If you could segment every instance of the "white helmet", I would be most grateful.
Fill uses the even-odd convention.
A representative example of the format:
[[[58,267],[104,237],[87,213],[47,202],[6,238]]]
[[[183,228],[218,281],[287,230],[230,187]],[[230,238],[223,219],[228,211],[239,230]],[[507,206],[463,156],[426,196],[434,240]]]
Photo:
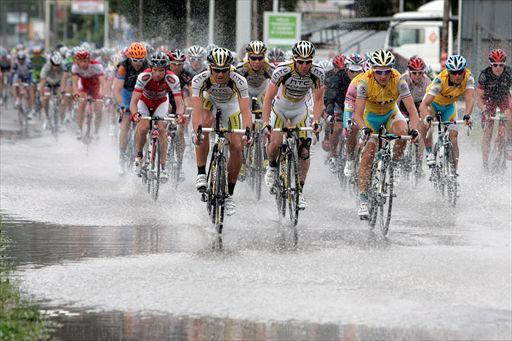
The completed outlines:
[[[372,66],[387,66],[391,67],[393,66],[395,62],[395,58],[393,54],[389,51],[385,50],[376,50],[371,54],[370,59]]]
[[[62,60],[62,55],[58,52],[53,52],[50,58],[50,62],[54,65],[56,66],[61,65],[63,58]]]
[[[192,46],[187,49],[187,53],[188,57],[195,58],[204,58],[206,55],[206,50],[202,47],[197,45],[193,45],[195,46]]]

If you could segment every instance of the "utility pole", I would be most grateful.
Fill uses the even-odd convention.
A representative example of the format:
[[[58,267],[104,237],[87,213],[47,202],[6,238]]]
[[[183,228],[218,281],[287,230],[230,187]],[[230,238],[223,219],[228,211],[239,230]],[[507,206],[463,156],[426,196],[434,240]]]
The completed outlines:
[[[441,47],[441,53],[448,53],[449,26],[450,6],[450,0],[444,0],[443,17],[443,26],[442,30]]]
[[[251,0],[252,9],[251,10],[252,15],[251,20],[251,39],[253,40],[257,40],[258,38],[258,34],[259,30],[258,29],[259,24],[258,19],[258,0]]]
[[[209,0],[209,23],[208,40],[208,44],[213,44],[214,42],[214,30],[215,10],[215,0]]]
[[[50,0],[45,0],[45,50],[48,51],[50,47]]]
[[[143,39],[143,0],[139,0],[139,14],[138,31],[139,40],[142,41]]]
[[[103,46],[106,48],[110,47],[109,46],[109,1],[107,0],[104,5],[104,39]]]
[[[186,0],[186,46],[191,46],[191,5],[190,1],[192,0]]]

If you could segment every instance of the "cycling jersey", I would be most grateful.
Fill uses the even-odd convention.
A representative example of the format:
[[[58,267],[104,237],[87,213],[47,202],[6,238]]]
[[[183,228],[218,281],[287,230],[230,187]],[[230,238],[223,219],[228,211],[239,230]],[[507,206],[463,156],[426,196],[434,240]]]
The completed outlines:
[[[270,65],[267,61],[264,62],[261,69],[255,72],[251,67],[249,61],[245,61],[238,64],[236,68],[236,72],[246,78],[248,85],[249,96],[259,98],[264,94],[268,84],[268,80],[270,79],[272,75],[274,70],[274,66]]]
[[[6,56],[4,57],[0,57],[0,69],[2,72],[6,72],[10,71],[11,67],[11,63],[10,59]]]
[[[117,69],[116,75],[117,79],[124,80],[123,87],[121,93],[122,101],[121,106],[122,104],[125,108],[129,108],[133,90],[134,90],[138,75],[149,67],[148,63],[145,59],[141,67],[138,71],[133,67],[131,61],[127,59],[120,63]]]
[[[65,72],[64,68],[61,64],[57,67],[52,67],[52,64],[48,61],[43,67],[41,71],[41,80],[46,80],[46,84],[54,86],[60,84],[64,71]]]
[[[449,74],[447,70],[443,70],[430,84],[426,89],[426,93],[434,96],[433,102],[437,104],[442,106],[446,106],[455,102],[468,89],[474,89],[474,85],[475,81],[469,69],[466,69],[464,77],[460,85],[456,85],[449,81]]]
[[[352,115],[354,110],[356,98],[357,98],[357,86],[359,82],[364,75],[364,73],[360,73],[353,78],[350,83],[347,90],[345,97],[344,107],[343,120],[343,124],[345,128],[348,128],[348,121],[352,119]]]
[[[102,65],[98,62],[92,59],[86,69],[80,68],[77,64],[73,64],[71,68],[71,72],[73,76],[79,77],[78,87],[80,92],[85,92],[89,95],[95,99],[101,99],[100,88],[100,77],[104,75]]]
[[[422,100],[425,94],[426,89],[431,82],[430,78],[428,78],[424,73],[419,84],[416,84],[412,81],[410,71],[408,71],[403,74],[401,78],[406,82],[409,88],[412,97],[414,102],[417,103],[421,103]]]
[[[384,87],[379,84],[375,78],[374,74],[374,70],[369,70],[364,73],[357,86],[357,98],[366,100],[363,118],[366,126],[374,132],[378,131],[381,125],[385,125],[387,130],[391,130],[394,123],[398,121],[405,121],[405,119],[398,109],[397,104],[398,97],[404,98],[411,95],[406,82],[400,78],[400,73],[393,68],[389,81]]]
[[[18,81],[24,83],[32,84],[33,82],[32,70],[32,66],[29,60],[24,60],[26,61],[22,64],[18,63],[20,62],[15,62],[12,69],[13,75],[13,83],[16,83]]]
[[[182,96],[187,97],[189,96],[189,92],[188,87],[191,83],[192,79],[192,77],[187,71],[183,70],[182,71],[178,76],[180,83],[181,90]],[[169,94],[169,105],[171,106],[172,110],[171,109],[171,114],[176,114],[176,110],[177,106],[175,102],[174,96],[170,93]]]
[[[170,91],[175,96],[181,96],[181,90],[178,77],[171,71],[167,70],[165,76],[158,82],[153,80],[151,69],[146,69],[137,77],[137,81],[134,90],[136,92],[142,93],[140,101],[144,102],[150,110],[156,109],[161,103],[168,102],[167,95]]]
[[[335,73],[331,73],[331,76],[326,78],[326,88],[324,96],[324,104],[328,115],[332,115],[335,113],[342,113],[344,110],[344,106],[345,98],[349,85],[351,81],[347,74],[345,70],[342,69]]]
[[[483,97],[487,101],[498,103],[500,103],[508,97],[510,97],[510,90],[512,86],[512,70],[509,66],[505,66],[503,72],[499,77],[492,72],[492,68],[489,66],[482,71],[479,76],[478,81],[478,88],[484,91]]]
[[[38,57],[35,56],[31,58],[31,60],[33,71],[33,76],[36,83],[39,83],[41,71],[43,67],[46,63],[46,58],[42,56],[38,56]]]
[[[243,126],[241,121],[241,117],[239,105],[239,98],[249,98],[247,80],[237,73],[233,67],[229,72],[229,81],[225,84],[216,83],[209,69],[195,76],[192,81],[192,96],[202,98],[203,104],[203,109],[213,112],[220,108],[222,115],[220,125],[225,128],[237,129],[241,129]]]
[[[271,78],[271,82],[279,88],[278,94],[276,98],[277,100],[295,103],[303,101],[307,93],[312,89],[320,89],[324,84],[325,75],[324,74],[323,68],[316,64],[312,64],[310,72],[304,76],[301,76],[294,68],[294,61],[290,61],[288,62],[280,63],[275,69]]]

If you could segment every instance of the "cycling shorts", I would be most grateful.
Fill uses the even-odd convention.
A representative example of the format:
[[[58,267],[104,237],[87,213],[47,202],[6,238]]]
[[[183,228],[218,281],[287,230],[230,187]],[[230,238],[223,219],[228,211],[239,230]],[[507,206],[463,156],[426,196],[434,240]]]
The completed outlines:
[[[512,100],[510,96],[507,96],[503,98],[499,101],[500,102],[496,101],[487,99],[485,102],[486,112],[489,115],[494,116],[496,112],[496,110],[498,107],[503,114],[508,109],[512,109]]]
[[[150,116],[162,118],[168,116],[169,104],[168,99],[166,95],[165,101],[155,102],[150,102],[144,101],[140,99],[137,104],[137,109],[139,113],[143,116]]]
[[[430,108],[432,111],[433,117],[436,117],[436,113],[440,113],[441,115],[441,119],[443,122],[450,121],[455,121],[457,117],[457,114],[456,110],[455,103],[452,103],[444,106],[436,103],[437,102],[432,102],[431,104],[431,108]],[[453,124],[448,126],[448,130],[452,130],[456,131],[458,130],[457,125]]]
[[[383,115],[367,111],[364,112],[363,117],[366,126],[371,129],[373,133],[377,133],[381,125],[384,124],[387,131],[391,131],[392,127],[396,122],[401,121],[406,122],[405,118],[399,110],[395,104],[394,108],[389,111]]]
[[[242,120],[238,99],[236,96],[229,101],[220,103],[210,99],[207,93],[204,93],[203,102],[203,108],[211,113],[215,117],[218,108],[221,110],[220,127],[230,129],[243,129],[244,126]]]
[[[121,100],[122,98],[121,105],[125,107],[125,108],[129,108],[130,106],[131,99],[133,92],[133,90],[128,90],[124,88],[121,91]]]
[[[34,81],[32,77],[30,76],[21,76],[17,74],[13,74],[13,84],[18,83],[26,83],[30,85],[34,84]]]
[[[302,108],[297,107],[295,111],[276,111],[277,108],[274,104],[272,107],[270,119],[270,124],[272,128],[282,128],[285,126],[289,126],[306,127],[310,124],[309,109],[305,102],[301,102]],[[302,130],[299,134],[299,138],[307,138],[309,134]]]

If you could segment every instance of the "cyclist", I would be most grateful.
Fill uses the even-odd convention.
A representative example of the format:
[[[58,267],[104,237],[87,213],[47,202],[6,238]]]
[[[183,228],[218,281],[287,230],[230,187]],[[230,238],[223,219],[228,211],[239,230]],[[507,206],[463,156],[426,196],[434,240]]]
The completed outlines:
[[[433,116],[437,113],[441,113],[441,121],[454,121],[457,117],[457,112],[455,107],[455,103],[460,96],[465,95],[465,113],[463,117],[467,124],[471,125],[471,115],[473,108],[474,99],[473,98],[475,82],[470,70],[466,68],[466,59],[459,55],[450,55],[446,61],[446,69],[441,72],[430,84],[427,88],[426,93],[420,105],[420,112],[422,117]],[[458,142],[457,139],[458,133],[456,125],[449,125],[449,135],[453,148],[455,168],[457,169],[459,154]],[[435,163],[435,158],[432,152],[432,136],[425,138],[425,146],[427,153],[427,164],[431,165]]]
[[[40,95],[42,99],[42,104],[45,115],[45,121],[44,126],[47,126],[50,118],[49,115],[49,101],[50,97],[45,95],[46,92],[50,92],[50,88],[61,88],[61,82],[63,75],[65,71],[63,65],[63,61],[62,57],[59,52],[53,52],[48,61],[42,68],[40,78],[41,78],[39,86],[40,90]],[[64,113],[63,106],[59,106],[59,110],[61,117],[61,125],[64,118]]]
[[[31,52],[31,56],[30,58],[32,66],[32,71],[35,84],[38,84],[40,81],[40,76],[43,66],[48,62],[43,54],[43,50],[40,46],[36,46],[32,48]]]
[[[110,116],[109,135],[111,137],[115,135],[116,127],[116,118],[115,109],[113,105],[112,96],[113,84],[116,74],[116,69],[112,63],[110,63],[110,53],[107,48],[103,48],[97,51],[100,56],[96,59],[102,64],[104,70],[105,88],[105,101],[104,108],[108,113],[109,118]]]
[[[279,64],[272,76],[265,97],[263,105],[263,119],[270,134],[272,128],[281,128],[288,125],[303,127],[310,121],[309,114],[309,108],[306,103],[306,95],[312,90],[314,102],[313,107],[314,125],[314,132],[319,134],[320,128],[319,123],[324,107],[324,101],[323,97],[325,76],[322,68],[314,63],[315,47],[310,41],[298,41],[292,48],[293,57],[291,61]],[[267,153],[269,160],[269,166],[265,175],[266,186],[272,187],[277,177],[277,159],[282,140],[282,133],[272,132],[267,149]],[[299,132],[299,160],[298,165],[300,185],[303,189],[310,163],[310,149],[311,139],[306,132]],[[308,206],[301,190],[299,194],[299,208],[304,209]]]
[[[477,105],[483,114],[482,119],[482,125],[484,132],[482,139],[482,156],[484,168],[488,170],[488,160],[490,144],[494,125],[493,121],[488,119],[495,115],[497,106],[507,118],[507,135],[508,139],[507,154],[511,156],[512,150],[512,113],[511,115],[512,101],[510,91],[512,84],[512,69],[505,65],[506,59],[506,55],[504,51],[500,49],[495,49],[489,52],[489,59],[490,65],[481,72],[478,79],[477,96]]]
[[[172,92],[177,106],[177,112],[183,115],[184,109],[179,79],[176,75],[167,69],[170,61],[167,55],[161,51],[157,51],[151,56],[150,67],[138,75],[137,80],[131,100],[130,105],[130,110],[132,114],[132,120],[137,122],[135,146],[136,148],[136,158],[134,164],[134,171],[138,174],[140,174],[142,164],[143,148],[146,142],[147,134],[150,127],[150,121],[141,121],[139,115],[159,117],[162,118],[167,116],[169,111],[169,104],[168,93]],[[167,123],[164,121],[159,121],[158,126],[160,145],[160,180],[164,183],[168,178],[168,173],[165,167],[167,152]]]
[[[400,135],[406,135],[408,132],[406,120],[399,110],[396,102],[400,96],[408,111],[413,129],[410,134],[416,137],[418,133],[417,129],[419,122],[419,117],[407,84],[401,77],[400,73],[393,68],[395,57],[390,51],[378,50],[372,53],[370,59],[372,67],[362,75],[357,86],[357,95],[354,118],[363,135],[368,135],[372,132],[378,132],[381,125],[385,125],[387,131]],[[369,181],[372,164],[378,143],[374,139],[370,139],[363,149],[359,173],[359,181],[360,203],[358,214],[361,218],[369,217],[368,206],[368,191]],[[398,161],[405,147],[405,141],[397,140],[394,147],[393,162]]]
[[[29,111],[28,118],[31,119],[34,114],[33,110],[35,101],[35,90],[31,63],[28,59],[26,53],[21,51],[16,54],[16,60],[13,65],[12,71],[13,75],[13,85],[15,97],[15,107],[20,106],[19,87],[22,83],[28,84],[29,102]]]
[[[235,68],[231,67],[232,57],[230,51],[224,48],[213,48],[207,58],[209,69],[193,77],[192,85],[192,124],[195,133],[200,125],[208,127],[213,125],[215,114],[219,108],[222,114],[220,123],[221,128],[240,129],[244,127],[249,131],[251,124],[251,115],[247,81],[242,76],[235,72]],[[235,214],[236,206],[232,197],[242,163],[242,136],[235,134],[230,134],[229,139],[230,154],[228,164],[228,187],[229,197],[225,200],[226,214],[231,215]],[[196,160],[198,173],[195,184],[198,191],[205,191],[207,186],[206,165],[209,148],[209,141],[208,134],[203,138],[194,134],[193,141],[196,146]]]
[[[185,62],[184,67],[185,70],[192,75],[192,77],[206,70],[207,66],[205,60],[206,54],[206,50],[200,46],[195,45],[188,48],[187,51],[188,60]]]
[[[4,95],[4,87],[6,83],[6,79],[11,69],[11,60],[10,60],[8,51],[4,48],[0,46],[0,104],[3,104]]]
[[[355,171],[355,157],[354,153],[357,145],[357,136],[359,129],[352,117],[357,96],[357,86],[364,73],[371,68],[369,61],[361,57],[360,58],[349,57],[346,61],[347,68],[353,76],[350,83],[345,96],[343,119],[343,126],[346,130],[346,144],[347,160],[343,171],[346,177],[351,177]]]
[[[104,77],[102,65],[97,61],[91,59],[90,52],[84,49],[78,49],[75,55],[75,61],[71,67],[72,81],[73,96],[80,99],[77,111],[77,122],[78,124],[77,139],[82,139],[82,131],[85,114],[86,98],[90,97],[94,100],[98,100],[103,99],[104,89]],[[101,122],[102,103],[99,101],[94,102],[95,120],[95,137],[97,140]]]
[[[186,60],[186,56],[180,49],[176,49],[169,51],[168,56],[170,60],[169,69],[180,79],[180,85],[185,107],[190,107],[190,88],[193,76],[189,72],[184,69],[184,64]],[[179,140],[179,149],[177,153],[177,162],[182,163],[184,152],[186,147],[185,140],[185,129],[188,121],[186,117],[179,114],[177,119],[178,127],[177,132]],[[169,95],[170,110],[171,114],[177,114],[176,104],[174,100],[174,96]],[[182,169],[180,172],[180,179],[184,181],[184,173]]]
[[[431,80],[426,74],[426,65],[422,58],[414,56],[409,59],[406,72],[402,76],[409,87],[415,105],[418,111],[426,90],[431,81]],[[421,161],[423,158],[424,141],[426,138],[427,130],[425,125],[420,125],[420,129],[423,141],[420,145],[419,152],[419,157]],[[408,117],[408,113],[403,102],[401,100],[398,107],[404,116]]]
[[[269,62],[276,66],[280,63],[284,62],[285,60],[285,55],[284,51],[278,48],[272,48],[268,53],[268,58]]]
[[[121,122],[119,134],[119,174],[124,175],[125,171],[124,167],[127,156],[126,151],[131,122],[130,105],[132,95],[139,74],[149,67],[147,59],[147,51],[144,45],[138,42],[134,42],[129,47],[127,53],[130,56],[118,65],[114,82],[114,97],[117,104]]]
[[[329,142],[330,148],[329,152],[328,165],[332,173],[336,172],[336,153],[337,147],[343,128],[342,122],[343,120],[344,104],[349,85],[352,79],[363,70],[362,66],[363,58],[357,53],[345,57],[341,55],[337,56],[333,59],[333,65],[337,71],[331,77],[326,79],[326,92],[324,98],[326,108],[326,112],[328,116],[327,121],[332,123],[332,129],[329,138]]]

